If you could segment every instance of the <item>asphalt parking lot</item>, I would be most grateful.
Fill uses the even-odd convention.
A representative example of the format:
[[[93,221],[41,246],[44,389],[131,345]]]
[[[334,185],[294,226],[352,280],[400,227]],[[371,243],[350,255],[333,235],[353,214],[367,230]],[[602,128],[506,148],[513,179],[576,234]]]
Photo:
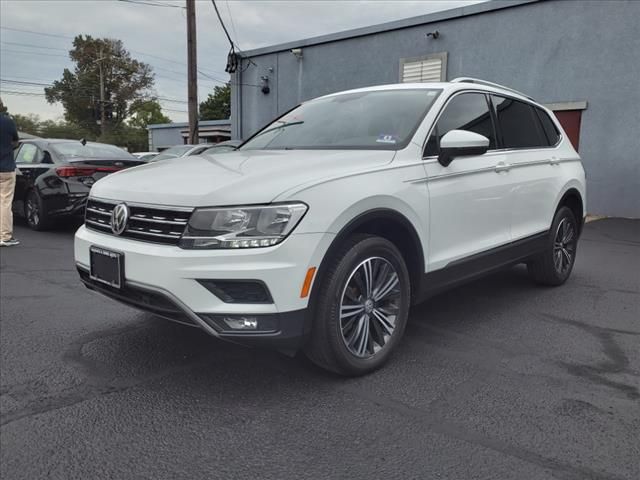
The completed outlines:
[[[323,372],[304,359],[224,344],[197,330],[152,317],[92,294],[80,285],[73,263],[73,225],[39,234],[18,225],[15,234],[22,242],[21,247],[1,249],[0,477],[4,479],[188,479],[383,478],[406,479],[600,479],[640,479],[640,221],[607,219],[587,224],[572,277],[565,286],[554,289],[535,287],[520,266],[446,293],[414,309],[401,350],[383,370],[363,378],[345,379]]]

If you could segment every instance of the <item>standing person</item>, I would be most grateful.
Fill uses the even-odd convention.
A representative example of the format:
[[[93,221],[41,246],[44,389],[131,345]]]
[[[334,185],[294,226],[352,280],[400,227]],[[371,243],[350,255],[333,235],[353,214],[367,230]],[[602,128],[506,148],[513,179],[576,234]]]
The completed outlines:
[[[0,212],[0,246],[11,246],[18,245],[20,242],[13,238],[13,226],[12,203],[14,194],[16,178],[16,166],[13,151],[17,144],[19,139],[15,123],[4,111],[2,102],[0,99]]]

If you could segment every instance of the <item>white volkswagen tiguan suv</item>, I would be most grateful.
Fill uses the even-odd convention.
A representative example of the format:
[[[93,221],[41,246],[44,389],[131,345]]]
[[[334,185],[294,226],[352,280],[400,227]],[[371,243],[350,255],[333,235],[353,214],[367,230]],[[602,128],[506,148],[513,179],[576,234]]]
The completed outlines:
[[[386,85],[332,94],[301,104],[255,134],[236,151],[222,156],[201,155],[145,165],[111,175],[94,184],[86,207],[86,220],[75,236],[75,258],[82,281],[91,289],[129,305],[201,329],[218,338],[244,344],[269,346],[292,354],[301,348],[318,365],[345,375],[361,375],[382,365],[400,342],[411,305],[439,291],[503,267],[525,262],[534,281],[547,285],[561,285],[571,273],[585,213],[585,174],[579,157],[551,112],[525,95],[498,85],[466,77],[445,83]]]

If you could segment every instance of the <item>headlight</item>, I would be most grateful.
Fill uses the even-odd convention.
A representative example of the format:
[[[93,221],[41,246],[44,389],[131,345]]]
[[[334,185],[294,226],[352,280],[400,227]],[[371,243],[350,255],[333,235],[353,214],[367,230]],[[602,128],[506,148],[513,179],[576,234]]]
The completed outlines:
[[[200,208],[195,210],[190,219],[180,243],[181,247],[187,249],[231,249],[265,247],[276,245],[286,238],[289,233],[294,229],[306,212],[308,207],[302,203],[291,203],[263,206],[212,208]]]

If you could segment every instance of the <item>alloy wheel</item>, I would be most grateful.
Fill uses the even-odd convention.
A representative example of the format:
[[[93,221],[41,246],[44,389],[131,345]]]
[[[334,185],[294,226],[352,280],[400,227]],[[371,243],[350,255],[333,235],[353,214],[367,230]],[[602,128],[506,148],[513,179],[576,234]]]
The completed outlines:
[[[554,241],[553,254],[555,268],[558,273],[564,275],[571,267],[575,256],[576,246],[576,239],[577,239],[574,225],[565,217],[559,222]]]
[[[399,277],[395,267],[387,260],[380,257],[370,257],[363,261],[355,267],[348,279],[342,294],[340,306],[340,327],[343,341],[350,353],[360,358],[367,358],[371,357],[381,350],[388,342],[395,330],[401,302],[401,295]]]
[[[26,206],[26,215],[28,223],[35,226],[39,224],[40,219],[39,206],[34,194],[30,194],[27,199]]]

